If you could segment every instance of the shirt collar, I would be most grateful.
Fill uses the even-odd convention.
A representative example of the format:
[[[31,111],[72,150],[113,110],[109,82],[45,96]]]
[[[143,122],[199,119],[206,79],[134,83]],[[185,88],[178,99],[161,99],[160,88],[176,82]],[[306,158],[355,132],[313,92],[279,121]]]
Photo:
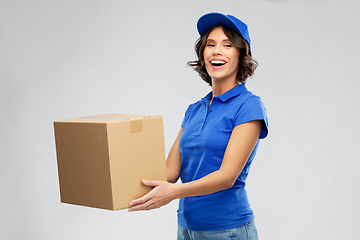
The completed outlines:
[[[241,84],[236,86],[224,93],[216,97],[216,98],[220,99],[223,102],[225,102],[234,97],[236,97],[243,93],[243,92],[247,91],[245,84]],[[202,99],[204,102],[208,102],[211,100],[212,96],[212,92],[210,92]]]

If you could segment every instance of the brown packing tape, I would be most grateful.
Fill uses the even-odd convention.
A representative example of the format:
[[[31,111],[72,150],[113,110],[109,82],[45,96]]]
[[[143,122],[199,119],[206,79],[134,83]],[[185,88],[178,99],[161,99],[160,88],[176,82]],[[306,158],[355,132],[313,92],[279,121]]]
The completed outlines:
[[[142,119],[137,119],[135,120],[131,120],[130,123],[130,129],[131,133],[138,133],[143,132],[143,123]]]

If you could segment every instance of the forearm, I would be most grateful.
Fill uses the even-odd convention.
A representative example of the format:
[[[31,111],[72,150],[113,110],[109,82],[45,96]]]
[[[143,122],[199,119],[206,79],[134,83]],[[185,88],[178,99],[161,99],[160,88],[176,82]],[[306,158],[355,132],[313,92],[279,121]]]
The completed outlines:
[[[186,197],[205,195],[224,190],[233,186],[234,181],[225,171],[220,170],[213,172],[198,180],[186,183],[178,184],[173,185],[172,198],[175,199]]]

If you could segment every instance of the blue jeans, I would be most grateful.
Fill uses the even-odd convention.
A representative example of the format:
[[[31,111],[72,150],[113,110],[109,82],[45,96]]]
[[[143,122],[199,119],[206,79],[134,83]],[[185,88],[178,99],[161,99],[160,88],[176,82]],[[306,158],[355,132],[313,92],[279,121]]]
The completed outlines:
[[[207,231],[191,231],[184,228],[178,224],[177,240],[233,240],[258,240],[258,236],[257,231],[254,220],[253,220],[239,227],[230,229],[223,230]]]

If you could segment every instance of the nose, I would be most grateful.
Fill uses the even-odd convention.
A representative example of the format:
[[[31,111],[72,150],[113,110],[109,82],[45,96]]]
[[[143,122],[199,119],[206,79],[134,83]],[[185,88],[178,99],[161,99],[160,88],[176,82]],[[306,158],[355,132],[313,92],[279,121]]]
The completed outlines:
[[[216,46],[213,50],[212,54],[213,56],[217,56],[222,54],[221,51],[220,47],[218,46]]]

